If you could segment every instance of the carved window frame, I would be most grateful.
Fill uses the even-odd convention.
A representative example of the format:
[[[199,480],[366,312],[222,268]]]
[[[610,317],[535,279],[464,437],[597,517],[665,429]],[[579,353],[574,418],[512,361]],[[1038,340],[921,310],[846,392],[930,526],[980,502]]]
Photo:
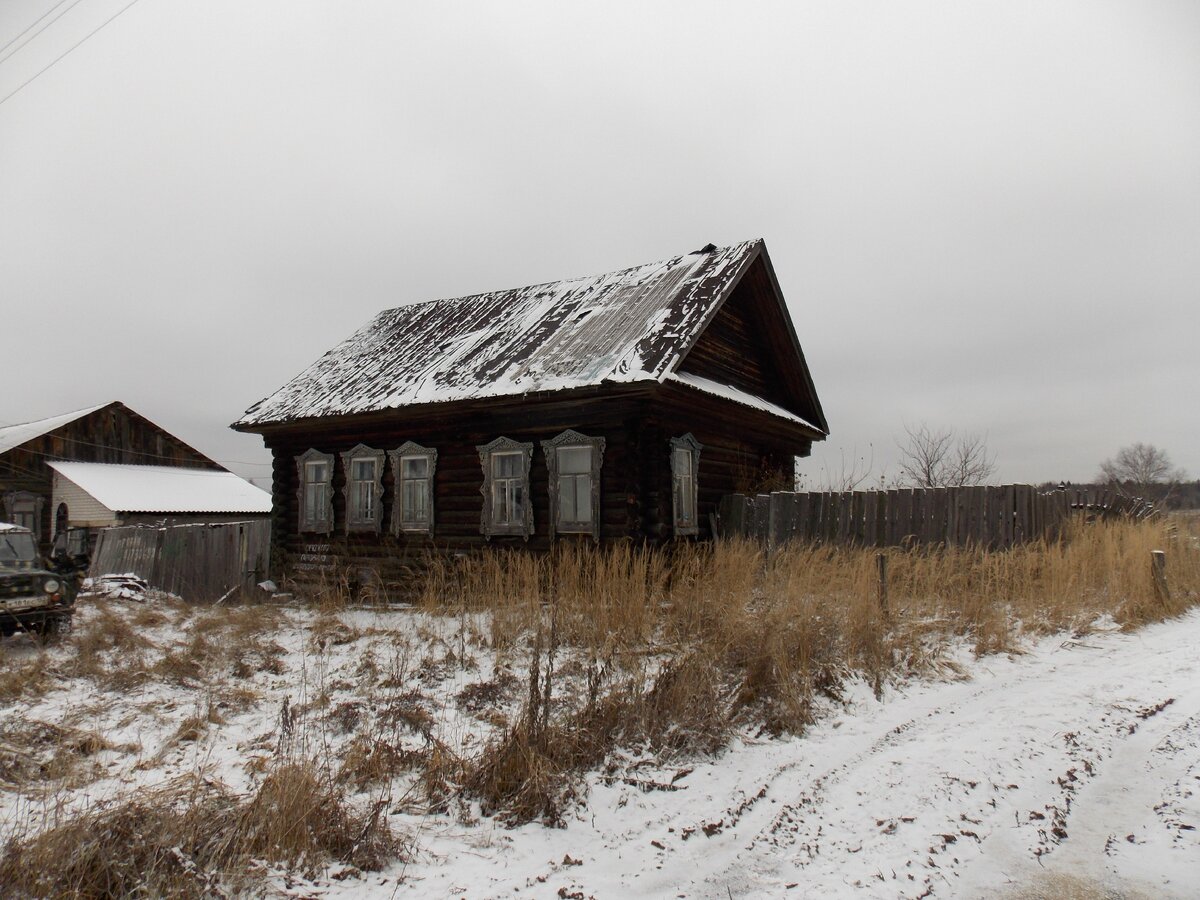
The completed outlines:
[[[5,521],[16,524],[17,504],[31,504],[32,511],[21,510],[23,514],[32,513],[32,526],[29,530],[33,533],[35,542],[41,543],[41,529],[43,508],[45,504],[45,497],[30,491],[19,490],[10,492],[4,495]]]
[[[334,456],[311,448],[302,455],[295,457],[298,479],[298,492],[297,525],[298,533],[332,534],[334,529],[333,493],[332,487]],[[306,488],[309,483],[306,479],[308,464],[322,461],[326,466],[326,478],[318,483],[323,484],[325,489],[324,517],[309,519],[306,515]]]
[[[476,445],[484,475],[481,490],[483,497],[480,532],[487,537],[507,535],[521,536],[527,540],[534,532],[532,503],[530,493],[530,473],[533,450],[533,442],[521,443],[502,436],[484,445]],[[493,522],[494,484],[493,461],[498,455],[519,454],[521,458],[522,510],[519,522],[502,524]]]
[[[394,479],[394,489],[392,519],[392,532],[397,536],[403,533],[424,533],[430,535],[434,533],[435,501],[434,483],[438,456],[438,450],[419,445],[412,441],[408,441],[396,449],[387,451],[392,463]],[[424,480],[427,485],[427,502],[428,518],[426,522],[406,521],[403,516],[404,477],[403,468],[403,460],[421,457],[428,459],[428,472]]]
[[[386,452],[360,443],[350,450],[340,453],[344,478],[342,492],[345,503],[345,519],[344,528],[346,534],[357,532],[380,532],[383,518],[383,478]],[[374,463],[374,477],[371,483],[373,492],[370,515],[363,516],[355,505],[354,487],[357,483],[353,478],[353,467],[355,462],[370,458]]]
[[[550,538],[554,538],[556,534],[589,534],[597,541],[600,536],[601,510],[601,497],[600,486],[603,456],[606,445],[605,437],[593,437],[568,429],[555,437],[540,443],[545,454],[549,478],[549,491],[550,513],[548,526]],[[590,479],[590,499],[591,521],[561,522],[560,515],[559,495],[560,489],[560,475],[558,469],[558,449],[587,448],[591,454]]]
[[[674,437],[670,439],[671,454],[670,459],[672,482],[672,515],[674,534],[678,536],[698,535],[699,531],[698,496],[698,467],[702,446],[689,431],[681,437]],[[687,453],[690,460],[690,473],[681,473],[678,461],[683,453]],[[690,519],[681,507],[690,506],[691,514]],[[683,503],[685,499],[691,503]]]

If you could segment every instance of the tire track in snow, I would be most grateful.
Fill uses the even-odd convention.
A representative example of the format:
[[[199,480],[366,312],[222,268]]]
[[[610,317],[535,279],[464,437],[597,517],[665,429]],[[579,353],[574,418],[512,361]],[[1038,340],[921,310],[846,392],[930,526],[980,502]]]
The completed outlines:
[[[842,869],[858,870],[840,883],[880,896],[923,896],[941,892],[957,895],[956,874],[982,856],[984,842],[998,830],[1030,858],[1054,854],[1074,830],[1074,809],[1096,778],[1124,765],[1117,757],[1139,730],[1158,746],[1168,728],[1190,730],[1194,714],[1184,704],[1145,716],[1147,710],[1171,697],[1168,673],[1178,671],[1175,658],[1196,659],[1188,648],[1166,648],[1147,657],[1136,652],[1137,639],[1122,635],[1108,638],[1104,649],[1055,651],[1048,666],[1045,657],[995,667],[1004,671],[962,693],[956,684],[933,689],[917,700],[925,709],[875,734],[868,747],[828,766],[796,786],[786,783],[802,759],[776,768],[749,801],[726,810],[724,839],[749,840],[723,872],[691,873],[715,897],[735,888],[751,893],[793,884],[803,888],[810,870],[827,889]],[[1149,687],[1162,692],[1147,705],[1114,702],[1106,689],[1096,689],[1094,672],[1111,672],[1119,683],[1126,670],[1158,670]],[[1187,805],[1198,792],[1187,779],[1193,767],[1186,765],[1171,781],[1177,800],[1164,799],[1163,811]],[[982,731],[986,744],[937,754],[955,747],[955,731]],[[1014,699],[1032,692],[1043,695],[1032,717]],[[903,789],[904,780],[924,779],[925,799]],[[764,802],[791,793],[773,816]],[[907,815],[886,800],[894,790],[900,803],[912,803]],[[989,728],[989,718],[1013,721],[1012,729]],[[913,756],[927,760],[914,773]],[[1140,745],[1128,752],[1143,756],[1148,750]],[[858,863],[873,858],[879,865]]]

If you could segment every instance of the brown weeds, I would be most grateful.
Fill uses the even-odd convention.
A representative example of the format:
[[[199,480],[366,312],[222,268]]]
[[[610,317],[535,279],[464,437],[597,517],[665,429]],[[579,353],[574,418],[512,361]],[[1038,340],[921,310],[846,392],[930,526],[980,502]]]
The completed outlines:
[[[543,557],[502,551],[431,566],[423,597],[429,608],[461,616],[462,610],[491,609],[493,647],[508,650],[526,639],[531,647],[529,694],[520,717],[498,735],[468,768],[464,789],[506,820],[559,822],[581,771],[596,765],[617,745],[645,745],[664,753],[716,750],[736,725],[761,726],[772,733],[801,733],[814,719],[823,698],[838,699],[848,678],[860,675],[880,695],[890,678],[923,671],[942,671],[941,655],[955,637],[970,640],[978,654],[1016,650],[1022,635],[1088,629],[1103,615],[1128,628],[1177,614],[1200,600],[1200,556],[1193,539],[1159,521],[1078,524],[1059,541],[1033,543],[1002,552],[949,548],[887,549],[887,605],[880,604],[876,549],[795,544],[770,555],[744,541],[681,545],[664,551],[570,543]],[[555,650],[560,644],[581,650],[588,663],[586,699],[551,703]],[[1156,590],[1150,572],[1150,550],[1161,548],[1168,552],[1169,599]]]
[[[222,786],[203,779],[180,781],[95,810],[25,841],[12,840],[0,853],[0,886],[18,896],[69,896],[79,898],[138,896],[204,897],[246,892],[259,881],[262,862],[312,874],[333,859],[361,869],[376,870],[403,849],[387,824],[384,805],[378,802],[364,812],[355,809],[313,762],[285,762],[269,772],[254,795],[240,800]]]

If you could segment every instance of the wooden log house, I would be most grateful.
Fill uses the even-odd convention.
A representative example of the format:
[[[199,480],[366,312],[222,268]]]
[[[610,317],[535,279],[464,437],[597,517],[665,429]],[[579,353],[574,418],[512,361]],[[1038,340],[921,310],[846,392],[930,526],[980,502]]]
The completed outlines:
[[[765,245],[756,240],[596,276],[400,307],[382,313],[272,395],[252,406],[232,428],[261,434],[273,457],[272,559],[274,571],[309,581],[331,569],[378,573],[385,583],[401,579],[405,568],[429,550],[460,552],[490,544],[546,549],[557,539],[662,541],[710,534],[710,518],[723,494],[760,488],[764,479],[790,489],[795,462],[828,434],[827,424]]]

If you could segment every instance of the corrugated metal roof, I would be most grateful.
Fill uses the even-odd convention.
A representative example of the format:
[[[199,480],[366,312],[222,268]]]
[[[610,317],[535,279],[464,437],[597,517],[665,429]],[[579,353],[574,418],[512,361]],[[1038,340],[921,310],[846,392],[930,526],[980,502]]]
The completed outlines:
[[[611,273],[465,297],[407,305],[383,312],[271,396],[253,405],[233,427],[251,427],[309,418],[379,411],[427,403],[507,396],[636,381],[661,380],[675,366],[763,244],[757,240],[698,252]]]
[[[0,427],[0,453],[6,452],[58,428],[106,407],[112,403],[107,403],[36,421]]]
[[[228,471],[162,466],[53,461],[47,464],[111,510],[118,512],[182,513],[268,513],[271,509],[271,494]]]

